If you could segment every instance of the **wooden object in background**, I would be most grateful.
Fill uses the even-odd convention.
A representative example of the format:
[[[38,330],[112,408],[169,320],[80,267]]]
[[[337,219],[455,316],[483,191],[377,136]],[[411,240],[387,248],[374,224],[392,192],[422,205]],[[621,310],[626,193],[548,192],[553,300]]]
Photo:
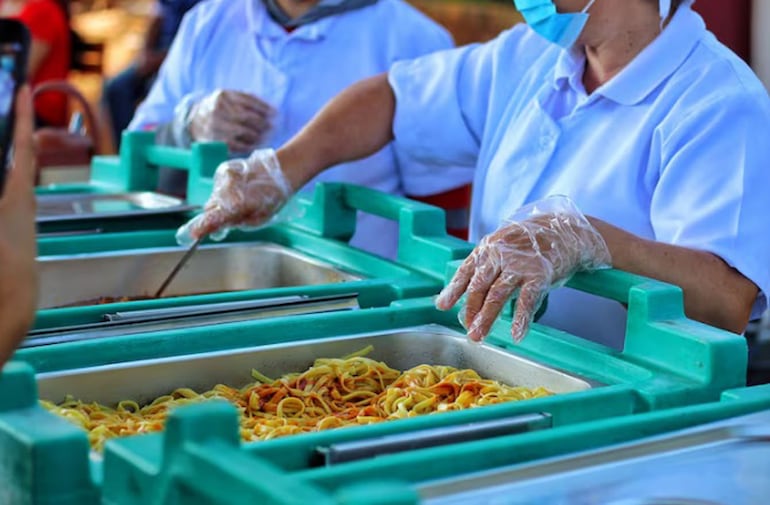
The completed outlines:
[[[449,30],[458,46],[476,42],[483,42],[493,39],[502,31],[511,27],[515,24],[522,21],[522,18],[511,2],[470,1],[456,0],[407,0],[411,4],[442,25]]]

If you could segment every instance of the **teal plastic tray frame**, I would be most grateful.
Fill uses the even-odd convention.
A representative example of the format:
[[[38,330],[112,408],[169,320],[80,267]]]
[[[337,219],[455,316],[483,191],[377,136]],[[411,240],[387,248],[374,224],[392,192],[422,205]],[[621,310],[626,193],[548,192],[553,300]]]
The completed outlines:
[[[237,414],[231,406],[218,402],[189,406],[171,413],[164,433],[113,441],[109,444],[102,464],[89,469],[87,443],[80,429],[61,419],[42,419],[36,403],[14,404],[6,399],[0,400],[0,448],[16,455],[25,450],[28,461],[26,465],[0,465],[0,482],[10,483],[5,490],[8,503],[61,504],[113,504],[218,505],[244,503],[298,504],[398,505],[417,504],[421,501],[414,487],[418,483],[531,462],[584,450],[595,449],[764,410],[770,408],[770,385],[725,391],[717,402],[634,415],[614,417],[534,432],[383,456],[370,460],[296,471],[287,470],[265,455],[249,454],[237,438]],[[0,379],[0,385],[18,390],[35,389],[34,376],[30,366],[13,362]],[[12,435],[15,427],[35,421],[44,422],[46,438],[40,436],[32,442]],[[52,451],[64,457],[47,457]]]
[[[94,156],[92,160],[90,180],[86,183],[68,183],[43,186],[36,189],[37,194],[48,194],[81,192],[112,193],[143,191],[155,191],[158,183],[158,167],[168,167],[188,171],[188,201],[192,204],[204,204],[210,194],[211,184],[207,186],[200,181],[211,181],[218,165],[229,158],[226,144],[219,142],[194,143],[190,149],[185,149],[156,145],[154,132],[124,132],[119,155],[104,155]]]
[[[203,405],[193,413],[184,408],[178,410],[181,426],[162,433],[108,441],[102,464],[88,465],[88,449],[85,433],[37,407],[34,376],[30,368],[17,364],[0,376],[0,386],[12,394],[0,396],[0,445],[12,451],[5,453],[15,481],[30,483],[32,496],[51,497],[50,475],[78,474],[61,481],[80,483],[80,488],[58,488],[64,496],[96,488],[109,503],[192,503],[217,503],[235,495],[220,497],[211,491],[212,482],[234,481],[238,489],[251,486],[251,493],[275,503],[297,503],[301,496],[324,497],[318,488],[336,489],[381,475],[407,482],[456,469],[458,460],[469,471],[505,464],[512,456],[498,444],[540,437],[521,457],[535,458],[547,452],[549,433],[560,427],[616,420],[621,424],[644,413],[717,400],[721,392],[744,384],[747,347],[742,337],[688,320],[683,316],[681,291],[665,284],[616,271],[603,271],[576,277],[571,284],[607,294],[608,290],[629,303],[629,327],[625,349],[619,353],[535,323],[526,339],[516,347],[508,343],[510,321],[500,320],[491,333],[490,343],[509,346],[513,352],[606,384],[591,390],[469,410],[290,437],[249,444],[238,444],[235,410],[227,405]],[[344,334],[367,333],[432,323],[458,329],[457,311],[438,312],[430,299],[399,300],[390,307],[343,313],[299,316],[147,334],[21,350],[14,356],[42,372],[322,338]],[[534,413],[550,413],[553,429],[388,456],[326,468],[310,468],[309,461],[318,446]],[[285,485],[270,485],[265,482],[294,482],[298,493],[277,497]],[[408,504],[415,497],[402,486],[382,497],[401,496]],[[347,503],[358,503],[364,491],[345,489]],[[403,462],[437,453],[440,459],[407,466]],[[247,479],[251,468],[265,469],[267,480]],[[45,443],[68,447],[66,454],[57,449],[38,450]],[[278,478],[287,473],[297,476],[298,482]],[[484,454],[465,465],[467,454]],[[30,473],[34,467],[47,469],[41,474]],[[216,475],[216,481],[206,481],[207,475]],[[392,484],[380,483],[384,490]]]
[[[132,192],[157,191],[159,167],[170,167],[188,172],[187,202],[192,205],[203,205],[207,199],[213,186],[213,175],[218,165],[229,158],[226,144],[218,142],[196,143],[187,149],[156,145],[154,132],[124,132],[119,155],[103,155],[92,157],[90,180],[85,183],[68,183],[47,185],[36,188],[36,195],[56,195],[78,193],[101,193],[110,194]],[[193,215],[188,212],[178,213],[138,215],[132,218],[108,216],[78,220],[52,221],[38,224],[38,236],[73,236],[105,232],[124,232],[140,229],[178,228]]]

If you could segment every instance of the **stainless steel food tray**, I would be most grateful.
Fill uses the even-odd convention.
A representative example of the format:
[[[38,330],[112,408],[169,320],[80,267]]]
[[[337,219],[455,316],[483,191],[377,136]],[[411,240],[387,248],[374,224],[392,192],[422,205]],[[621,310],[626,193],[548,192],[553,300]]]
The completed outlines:
[[[177,198],[152,192],[132,192],[130,193],[103,194],[97,193],[69,193],[37,195],[37,212],[36,219],[37,223],[43,223],[107,218],[132,217],[186,212],[199,208]]]
[[[236,243],[201,245],[164,293],[164,297],[293,286],[328,284],[359,280],[363,276],[347,272],[286,247],[263,242]],[[41,287],[38,307],[42,309],[72,305],[104,297],[141,297],[153,294],[184,253],[184,248],[171,247],[128,250],[78,255],[38,257]]]
[[[583,378],[531,361],[498,348],[472,343],[461,333],[439,325],[427,325],[379,333],[362,334],[225,351],[125,363],[38,374],[39,398],[59,402],[68,394],[84,401],[94,401],[114,406],[118,401],[132,399],[140,403],[146,403],[177,388],[186,387],[202,392],[219,383],[240,387],[253,381],[250,374],[252,367],[269,377],[307,370],[316,358],[330,358],[341,357],[371,345],[375,348],[368,356],[397,369],[404,370],[421,364],[442,365],[474,369],[484,378],[494,379],[506,384],[533,387],[544,386],[556,394],[584,390],[599,385]]]
[[[669,434],[572,455],[548,459],[537,463],[425,483],[418,487],[426,505],[497,504],[525,505],[534,503],[546,505],[689,505],[766,504],[770,496],[770,410]]]

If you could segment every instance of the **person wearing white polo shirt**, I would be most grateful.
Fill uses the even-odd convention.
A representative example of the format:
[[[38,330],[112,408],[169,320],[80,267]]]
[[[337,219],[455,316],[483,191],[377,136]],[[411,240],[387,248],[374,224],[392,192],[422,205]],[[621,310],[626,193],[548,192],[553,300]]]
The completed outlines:
[[[209,0],[194,7],[184,18],[154,84],[129,125],[130,130],[156,129],[160,143],[186,147],[193,141],[226,141],[234,158],[258,148],[277,147],[297,133],[332,97],[361,79],[387,71],[394,62],[453,47],[452,37],[444,28],[402,0]],[[472,166],[434,167],[414,160],[391,144],[382,147],[360,161],[342,162],[307,183],[302,190],[309,191],[320,181],[349,182],[392,194],[422,196],[440,194],[469,184],[473,177]],[[386,257],[394,257],[397,243],[397,223],[363,213],[358,220],[351,244]],[[186,173],[163,170],[159,189],[174,194],[186,187]]]
[[[619,349],[624,342],[626,310],[620,303],[560,287],[574,272],[612,266],[682,287],[687,316],[738,333],[766,307],[770,280],[770,148],[770,99],[760,81],[744,63],[711,34],[688,0],[513,0],[528,24],[515,26],[488,43],[458,48],[395,64],[388,73],[354,85],[329,103],[301,133],[272,154],[257,151],[244,162],[250,177],[264,176],[274,190],[253,192],[243,205],[226,206],[243,187],[235,177],[213,196],[208,211],[180,231],[194,238],[247,219],[253,223],[272,214],[291,192],[329,165],[364,156],[393,139],[409,155],[424,162],[447,165],[473,163],[476,168],[471,216],[471,240],[479,244],[437,300],[437,307],[448,310],[467,292],[465,316],[470,339],[482,340],[507,299],[518,295],[511,336],[516,342],[525,336],[534,313],[547,292],[551,295],[541,322]]]

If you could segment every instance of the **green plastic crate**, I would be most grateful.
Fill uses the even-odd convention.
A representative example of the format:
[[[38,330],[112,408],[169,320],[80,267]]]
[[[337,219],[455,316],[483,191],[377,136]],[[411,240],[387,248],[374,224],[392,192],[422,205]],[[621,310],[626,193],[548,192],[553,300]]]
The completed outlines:
[[[189,201],[195,204],[205,203],[211,188],[202,187],[201,181],[211,180],[218,165],[229,158],[226,144],[219,142],[194,143],[190,149],[185,149],[156,145],[154,132],[127,132],[123,137],[119,155],[104,155],[94,156],[92,160],[90,180],[86,182],[53,184],[36,188],[36,193],[41,195],[75,193],[117,193],[137,191],[153,191],[157,188],[159,167],[169,167],[189,171],[188,183]]]
[[[251,500],[278,504],[315,503],[403,505],[421,503],[420,488],[436,481],[457,480],[468,474],[510,468],[540,460],[632,441],[770,409],[770,385],[725,391],[717,401],[698,405],[603,419],[545,430],[407,452],[333,466],[294,470],[285,470],[270,452],[247,451],[230,433],[214,432],[210,427],[236,423],[234,413],[227,405],[199,405],[177,411],[165,433],[147,437],[159,440],[123,439],[112,444],[105,455],[103,489],[104,502],[119,504],[156,503],[224,504],[247,503]],[[231,486],[239,491],[230,492]]]
[[[212,188],[213,175],[218,165],[229,158],[225,143],[215,142],[193,144],[189,150],[164,146],[155,145],[154,132],[127,132],[123,138],[119,155],[97,156],[92,159],[90,180],[85,183],[64,183],[38,187],[35,193],[41,196],[80,193],[105,193],[110,194],[145,191],[156,191],[159,167],[168,167],[188,171],[187,202],[193,205],[204,205]],[[82,220],[45,222],[38,225],[38,233],[43,236],[91,234],[96,230],[100,232],[118,232],[145,229],[174,228],[179,226],[191,217],[191,213],[183,212],[178,214],[138,215],[131,218],[119,217],[90,218]]]
[[[334,183],[324,183],[316,186],[312,201],[302,196],[295,197],[295,204],[302,208],[302,215],[290,222],[277,224],[252,232],[232,232],[222,243],[232,245],[265,243],[276,244],[359,278],[343,282],[298,286],[293,285],[198,295],[192,295],[89,306],[40,309],[37,314],[34,329],[41,330],[102,322],[105,313],[241,301],[300,295],[312,298],[334,295],[355,294],[361,307],[386,306],[395,299],[418,297],[436,294],[443,286],[448,263],[468,255],[472,248],[471,244],[446,234],[444,211],[435,207],[359,186]],[[82,257],[101,253],[150,251],[156,248],[179,249],[175,240],[176,229],[72,236],[38,239],[38,256],[42,261],[75,255]],[[398,256],[392,261],[352,247],[346,243],[354,232],[357,212],[365,212],[399,222]],[[208,291],[204,285],[200,291]]]
[[[105,503],[236,503],[240,495],[273,503],[327,502],[332,499],[322,492],[383,475],[409,483],[450,470],[466,459],[466,447],[478,448],[478,457],[464,467],[470,470],[504,464],[505,455],[490,456],[490,447],[536,436],[542,447],[533,444],[531,457],[547,452],[549,436],[560,428],[586,423],[636,418],[641,413],[718,400],[722,391],[744,385],[747,349],[743,338],[687,319],[683,314],[681,289],[614,270],[576,276],[570,285],[629,303],[629,322],[625,349],[619,353],[535,323],[523,344],[509,347],[516,354],[605,385],[584,391],[474,409],[239,445],[234,410],[218,403],[180,409],[168,432],[108,441],[103,462],[89,462],[86,433],[36,406],[35,375],[21,364],[6,370],[0,378],[2,389],[12,392],[0,399],[0,438],[6,463],[2,471],[14,482],[24,483],[18,493],[30,497],[30,503],[45,503],[57,496],[76,496],[79,504],[101,494]],[[14,356],[43,373],[116,364],[291,342],[296,344],[348,334],[371,333],[431,324],[459,330],[456,311],[438,312],[429,298],[394,301],[393,306],[342,313],[308,315],[145,334],[21,350]],[[369,461],[346,463],[328,468],[311,466],[319,446],[408,434],[431,429],[547,413],[553,428],[487,440],[379,457]],[[384,503],[413,503],[414,492],[399,486],[381,494]],[[508,346],[510,321],[503,318],[494,327],[489,343]],[[433,469],[435,462],[404,466],[404,462],[434,451],[442,454],[445,462]],[[227,494],[224,487],[212,484],[230,482],[241,494]],[[354,489],[346,503],[365,503]],[[56,475],[56,485],[48,483]]]
[[[549,432],[543,431],[430,449],[383,457],[373,460],[332,467],[307,470],[294,473],[304,484],[323,488],[332,496],[337,496],[354,482],[362,483],[357,486],[362,498],[366,495],[367,481],[377,481],[376,476],[383,475],[400,484],[392,484],[394,490],[405,494],[409,488],[414,494],[414,503],[419,503],[419,488],[434,481],[457,480],[468,474],[518,466],[543,459],[611,446],[765,410],[770,409],[770,385],[725,391],[719,401],[692,406],[602,420],[556,428]]]

